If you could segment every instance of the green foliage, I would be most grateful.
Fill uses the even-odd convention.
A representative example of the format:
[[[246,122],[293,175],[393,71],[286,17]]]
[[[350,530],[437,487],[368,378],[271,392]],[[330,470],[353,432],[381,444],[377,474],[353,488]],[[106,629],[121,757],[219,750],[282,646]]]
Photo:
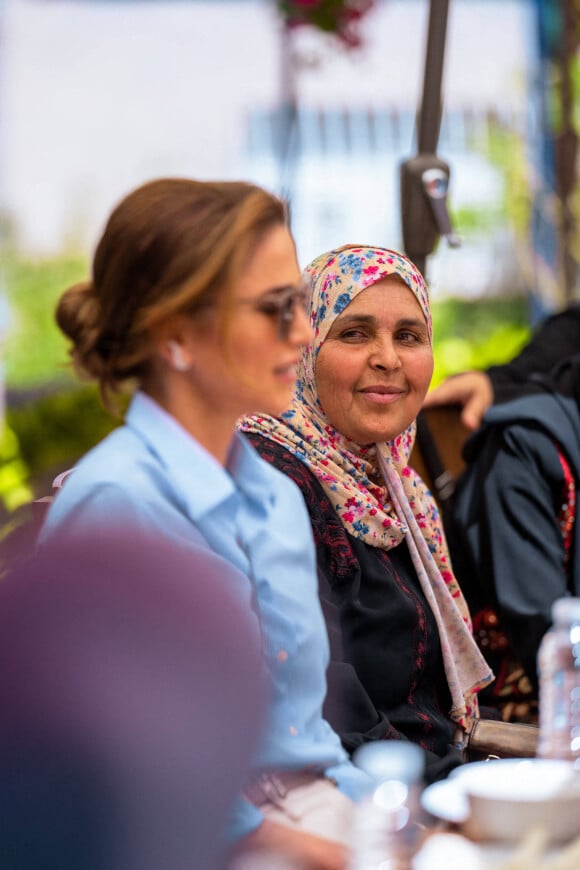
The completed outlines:
[[[503,217],[500,207],[482,206],[463,206],[452,210],[452,224],[460,236],[471,236],[482,233],[488,233],[494,230],[498,225],[502,223]]]
[[[510,360],[523,347],[530,335],[526,300],[520,297],[495,297],[470,301],[454,298],[433,302],[434,347],[435,369],[432,385],[435,386],[448,376],[468,369],[481,369]]]
[[[517,237],[521,239],[527,237],[531,211],[531,198],[528,163],[525,141],[517,132],[503,125],[497,123],[489,126],[489,134],[485,153],[487,158],[501,173],[504,180],[502,201],[498,205],[499,213],[504,215],[513,228]]]
[[[32,498],[32,490],[29,484],[30,470],[21,455],[19,442],[14,432],[9,426],[5,425],[0,438],[0,501],[5,511],[11,512],[27,502]]]
[[[12,387],[29,387],[44,384],[55,379],[72,380],[66,364],[67,360],[66,342],[55,323],[54,312],[56,302],[61,293],[69,286],[87,277],[88,265],[86,258],[79,254],[62,254],[51,258],[33,259],[20,257],[14,252],[8,252],[5,258],[4,273],[10,321],[4,352],[7,384]]]
[[[54,476],[74,464],[82,455],[110,432],[119,423],[102,406],[95,386],[78,387],[52,393],[34,401],[8,410],[8,420],[11,427],[17,433],[22,461],[29,467],[36,496],[48,493]]]
[[[65,384],[73,384],[73,379],[66,366],[66,342],[55,323],[53,313],[56,301],[64,289],[88,274],[86,258],[73,254],[62,254],[51,258],[33,259],[19,256],[16,249],[2,250],[2,290],[6,295],[8,310],[8,322],[2,348],[2,361],[7,385],[12,389],[27,390],[58,380]],[[39,454],[53,449],[48,440],[50,429],[46,430],[41,415],[35,423],[34,431],[35,449],[27,441],[27,426],[22,424],[21,413],[8,410],[7,423],[0,439],[0,514],[11,513],[35,496],[35,482],[44,467]],[[42,405],[36,402],[28,413],[36,416]]]

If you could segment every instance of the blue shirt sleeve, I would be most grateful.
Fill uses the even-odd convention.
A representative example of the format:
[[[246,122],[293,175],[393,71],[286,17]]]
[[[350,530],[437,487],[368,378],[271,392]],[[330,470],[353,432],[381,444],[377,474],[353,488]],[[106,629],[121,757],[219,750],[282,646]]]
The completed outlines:
[[[123,531],[124,529],[161,535],[193,544],[201,545],[205,550],[210,548],[194,525],[183,518],[178,517],[175,510],[161,500],[153,502],[121,483],[106,481],[100,483],[84,482],[79,483],[74,469],[61,491],[57,493],[49,510],[40,535],[41,542],[54,535],[72,537]]]
[[[258,808],[242,797],[238,797],[230,813],[230,818],[227,825],[225,833],[225,837],[227,845],[232,845],[238,840],[252,833],[257,829],[264,819],[263,813]]]
[[[372,780],[365,772],[358,768],[350,762],[346,762],[326,769],[325,774],[328,778],[334,780],[341,791],[354,802],[357,803],[365,799],[372,790],[373,786]]]

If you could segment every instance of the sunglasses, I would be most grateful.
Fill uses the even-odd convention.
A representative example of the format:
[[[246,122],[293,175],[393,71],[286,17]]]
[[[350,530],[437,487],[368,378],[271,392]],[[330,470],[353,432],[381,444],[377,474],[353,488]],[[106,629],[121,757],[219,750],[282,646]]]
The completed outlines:
[[[277,289],[256,300],[238,300],[236,304],[251,304],[256,311],[276,321],[278,338],[283,341],[288,341],[298,308],[308,314],[308,309],[310,297],[310,284],[306,281],[297,286],[293,285]]]

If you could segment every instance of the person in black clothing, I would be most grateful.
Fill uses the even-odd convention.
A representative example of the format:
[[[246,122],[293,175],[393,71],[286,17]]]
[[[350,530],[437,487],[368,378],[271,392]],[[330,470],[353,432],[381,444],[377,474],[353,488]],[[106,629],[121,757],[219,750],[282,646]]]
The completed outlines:
[[[455,493],[447,507],[452,561],[459,569],[458,578],[486,647],[486,654],[499,676],[485,701],[500,708],[503,718],[535,722],[537,717],[537,654],[540,642],[551,621],[551,604],[560,596],[580,594],[580,556],[579,527],[575,520],[576,488],[580,473],[580,305],[576,304],[548,319],[521,353],[509,364],[491,367],[487,372],[470,372],[449,379],[431,394],[426,404],[457,402],[464,404],[463,422],[480,426],[464,446],[463,454],[467,467],[457,480]]]
[[[492,407],[487,413],[481,427],[466,444],[465,451],[468,469],[458,482],[453,509],[465,531],[481,587],[480,597],[497,605],[504,629],[519,655],[531,683],[537,689],[536,658],[540,640],[551,623],[551,605],[560,596],[580,594],[579,526],[574,521],[577,481],[580,475],[580,357],[578,353],[546,375],[532,376],[526,386],[526,395]]]
[[[422,480],[407,466],[414,435],[414,422],[428,388],[433,368],[430,309],[424,280],[408,259],[390,250],[349,245],[320,256],[305,270],[311,281],[310,314],[315,336],[313,346],[303,352],[292,404],[280,420],[264,415],[245,418],[239,423],[261,455],[294,480],[302,492],[309,511],[317,547],[320,593],[330,638],[331,653],[325,714],[350,752],[369,740],[401,739],[414,741],[426,750],[426,781],[441,778],[462,761],[461,747],[478,712],[476,691],[493,678],[474,642],[466,606],[451,570],[437,508]]]
[[[509,363],[490,367],[486,372],[474,370],[451,376],[426,396],[424,407],[431,407],[448,404],[459,404],[463,406],[462,420],[467,428],[474,430],[481,424],[484,413],[493,404],[516,398],[521,395],[530,375],[536,373],[547,373],[557,364],[580,351],[580,303],[574,303],[564,310],[549,317],[520,353]]]

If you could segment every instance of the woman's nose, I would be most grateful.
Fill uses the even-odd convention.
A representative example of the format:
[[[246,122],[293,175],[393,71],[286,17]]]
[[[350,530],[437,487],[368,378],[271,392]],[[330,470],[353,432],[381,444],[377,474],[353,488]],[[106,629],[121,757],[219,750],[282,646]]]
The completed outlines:
[[[372,368],[384,371],[390,371],[398,369],[401,364],[400,358],[395,344],[389,337],[377,342],[373,349],[369,361]]]
[[[292,343],[299,346],[303,346],[310,343],[313,337],[313,331],[310,325],[309,317],[306,311],[300,304],[294,307],[294,315],[289,338]]]

